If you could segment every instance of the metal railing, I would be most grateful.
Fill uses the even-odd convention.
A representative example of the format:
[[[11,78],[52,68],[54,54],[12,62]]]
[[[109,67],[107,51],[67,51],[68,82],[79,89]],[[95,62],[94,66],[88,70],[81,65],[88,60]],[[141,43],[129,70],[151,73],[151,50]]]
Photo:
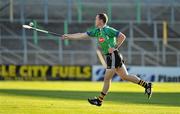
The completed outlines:
[[[28,41],[33,36],[27,36],[25,31],[22,30],[22,36],[20,36],[12,29],[4,24],[0,24],[0,49],[1,64],[7,64],[11,63],[16,64],[68,64],[98,64],[97,57],[95,51],[97,46],[94,40],[89,40],[91,47],[87,52],[86,50],[82,51],[76,50],[77,51],[68,50],[64,50],[60,42],[55,50],[50,50],[46,51],[46,50]],[[127,59],[127,63],[133,65],[133,64],[144,65],[151,65],[155,66],[168,65],[180,66],[180,47],[172,43],[176,42],[180,42],[180,38],[177,36],[173,38],[169,37],[168,40],[168,44],[164,46],[162,35],[158,35],[163,31],[156,28],[162,28],[162,22],[152,22],[154,23],[142,22],[141,24],[136,22],[129,22],[115,23],[115,22],[111,24],[119,25],[121,28],[121,32],[126,33],[127,35],[127,39],[123,45],[121,51]],[[18,50],[10,50],[8,47],[4,46],[5,39],[9,39],[9,41],[13,39],[20,39],[21,41],[22,48]],[[142,28],[138,25],[143,24],[150,25],[150,29],[151,33],[149,33]],[[149,49],[140,44],[151,44]],[[3,35],[2,30],[6,31],[8,33],[5,35]],[[47,40],[43,36],[40,40]],[[174,31],[179,31],[178,26]],[[139,62],[134,64],[134,59]],[[27,48],[29,45],[33,50]],[[76,45],[83,45],[81,42]],[[177,27],[180,23],[176,23]],[[122,24],[126,26],[121,27]],[[139,36],[136,35],[138,31]],[[172,25],[168,27],[173,27]],[[8,43],[8,41],[5,42]],[[171,62],[168,61],[173,61]]]
[[[117,0],[111,0],[111,2],[108,0],[92,0],[88,1],[78,0],[32,0],[28,1],[24,0],[0,0],[1,3],[0,8],[0,20],[3,21],[7,21],[8,18],[10,22],[16,21],[24,23],[23,22],[23,20],[31,20],[34,16],[36,20],[45,22],[45,23],[58,21],[56,22],[58,22],[66,20],[69,22],[75,21],[79,22],[86,21],[90,21],[94,17],[96,13],[102,12],[106,12],[108,14],[110,22],[117,21],[126,21],[124,20],[140,22],[145,21],[146,21],[150,22],[159,20],[160,21],[166,20],[172,23],[178,21],[179,17],[178,18],[180,4],[179,0]],[[162,14],[165,13],[165,12],[170,14],[166,16]],[[116,13],[112,13],[115,12],[120,12],[120,14]],[[6,15],[1,17],[1,13],[2,14]],[[30,9],[27,7],[31,7]]]

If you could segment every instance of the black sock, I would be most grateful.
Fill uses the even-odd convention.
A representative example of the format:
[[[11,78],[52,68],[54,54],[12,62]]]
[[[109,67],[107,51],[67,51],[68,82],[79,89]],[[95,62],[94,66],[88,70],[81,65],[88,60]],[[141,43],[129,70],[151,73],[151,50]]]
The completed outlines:
[[[147,82],[146,82],[142,80],[141,80],[137,83],[140,85],[145,88],[147,87]]]
[[[99,97],[97,98],[102,102],[104,98],[106,95],[105,93],[101,92]]]

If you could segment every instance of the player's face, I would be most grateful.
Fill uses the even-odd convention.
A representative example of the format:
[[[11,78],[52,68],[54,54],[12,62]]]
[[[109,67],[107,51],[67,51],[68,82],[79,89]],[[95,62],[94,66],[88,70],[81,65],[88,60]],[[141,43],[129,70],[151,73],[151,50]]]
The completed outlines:
[[[100,20],[98,15],[97,14],[95,21],[95,25],[96,27],[100,26],[101,20]]]

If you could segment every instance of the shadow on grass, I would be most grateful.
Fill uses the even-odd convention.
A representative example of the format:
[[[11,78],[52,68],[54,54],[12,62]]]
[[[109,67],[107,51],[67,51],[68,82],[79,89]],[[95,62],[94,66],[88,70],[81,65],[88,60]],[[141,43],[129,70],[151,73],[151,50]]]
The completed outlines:
[[[135,92],[110,92],[106,98],[106,101],[110,101],[116,103],[121,103],[140,104],[144,104],[155,105],[174,106],[180,106],[180,93],[157,93],[159,92],[153,93],[153,94],[152,98],[149,100],[146,98],[148,97],[143,94],[145,93]],[[72,91],[54,90],[36,90],[10,89],[0,89],[0,94],[4,94],[16,96],[24,96],[35,97],[39,97],[55,99],[59,99],[76,100],[86,100],[87,98],[99,95],[99,92],[93,91]]]

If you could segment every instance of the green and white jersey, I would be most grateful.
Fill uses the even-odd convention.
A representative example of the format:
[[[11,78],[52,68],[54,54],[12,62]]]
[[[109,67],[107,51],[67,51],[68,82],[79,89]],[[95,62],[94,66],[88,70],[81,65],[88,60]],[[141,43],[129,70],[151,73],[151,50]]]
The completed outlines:
[[[98,44],[102,49],[103,54],[107,54],[108,53],[108,49],[110,48],[114,48],[115,47],[117,42],[116,43],[116,38],[118,37],[120,32],[117,30],[111,27],[107,26],[103,27],[102,29],[96,28],[93,29],[89,31],[87,31],[88,36],[93,37],[95,37]]]

